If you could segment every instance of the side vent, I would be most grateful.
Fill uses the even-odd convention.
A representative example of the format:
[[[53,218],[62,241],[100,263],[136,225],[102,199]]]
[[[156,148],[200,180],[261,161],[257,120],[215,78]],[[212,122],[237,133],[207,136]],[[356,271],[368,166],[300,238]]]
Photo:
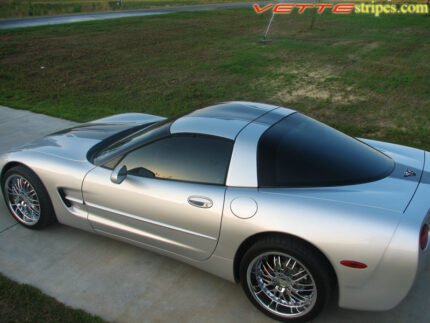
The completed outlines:
[[[63,188],[59,188],[58,193],[63,203],[63,204],[66,208],[71,214],[81,218],[87,218],[87,212],[84,201],[80,198],[74,197],[77,196],[81,196],[81,192],[76,190],[68,190]]]
[[[63,189],[59,188],[61,189],[58,189],[59,194],[63,202],[68,208],[72,207],[72,203],[66,198],[66,195]]]

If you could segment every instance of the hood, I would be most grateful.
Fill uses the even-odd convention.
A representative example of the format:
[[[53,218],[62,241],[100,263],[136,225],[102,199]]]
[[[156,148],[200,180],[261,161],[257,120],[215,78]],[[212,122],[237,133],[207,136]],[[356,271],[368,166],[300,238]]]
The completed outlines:
[[[145,127],[157,121],[163,120],[165,118],[149,115],[132,113],[134,114],[122,114],[101,119],[60,131],[46,136],[38,140],[32,142],[19,148],[20,151],[31,150],[65,159],[71,160],[82,161],[87,160],[87,153],[91,148],[103,140],[116,135],[124,135]]]
[[[388,176],[382,179],[375,181],[361,184],[329,187],[286,189],[281,189],[283,194],[299,196],[305,198],[324,200],[367,207],[384,209],[400,213],[404,212],[412,199],[419,184],[423,171],[425,159],[425,151],[404,146],[371,140],[363,139],[358,139],[382,152],[393,159],[395,163],[395,167],[392,173]]]

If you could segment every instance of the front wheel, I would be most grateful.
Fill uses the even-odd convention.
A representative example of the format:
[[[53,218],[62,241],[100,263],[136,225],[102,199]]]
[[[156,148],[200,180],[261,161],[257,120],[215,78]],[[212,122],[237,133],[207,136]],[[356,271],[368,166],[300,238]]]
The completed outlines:
[[[326,260],[316,251],[301,241],[280,237],[274,237],[259,241],[246,252],[241,263],[240,274],[242,286],[247,296],[258,309],[270,317],[283,322],[304,322],[312,319],[322,310],[332,294],[332,281]]]
[[[56,220],[55,214],[48,193],[40,180],[34,172],[23,166],[16,166],[7,171],[3,176],[2,185],[3,193],[6,204],[10,212],[15,219],[24,226],[31,229],[41,229],[47,226]]]

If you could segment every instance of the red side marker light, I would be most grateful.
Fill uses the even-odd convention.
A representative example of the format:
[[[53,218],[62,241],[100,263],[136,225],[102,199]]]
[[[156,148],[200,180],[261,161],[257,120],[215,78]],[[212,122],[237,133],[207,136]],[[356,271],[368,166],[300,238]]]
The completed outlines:
[[[339,263],[347,267],[358,269],[363,269],[367,268],[367,265],[363,263],[355,261],[349,260],[343,260]]]
[[[420,236],[420,246],[423,251],[427,246],[429,233],[429,226],[426,224],[424,224],[421,229]]]

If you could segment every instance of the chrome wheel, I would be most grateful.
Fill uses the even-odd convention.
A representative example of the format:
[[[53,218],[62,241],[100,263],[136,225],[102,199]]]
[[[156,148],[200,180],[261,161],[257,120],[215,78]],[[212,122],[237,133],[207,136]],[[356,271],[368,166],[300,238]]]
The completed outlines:
[[[294,318],[303,316],[310,312],[315,305],[317,297],[317,288],[313,277],[309,270],[297,259],[287,254],[278,252],[266,252],[253,259],[249,265],[247,271],[247,281],[248,287],[252,295],[261,306],[270,312],[278,316],[285,318]]]
[[[8,177],[5,182],[5,188],[6,199],[10,209],[15,217],[24,224],[30,226],[36,225],[40,218],[41,210],[39,199],[35,189],[27,179],[20,175],[15,174]]]

